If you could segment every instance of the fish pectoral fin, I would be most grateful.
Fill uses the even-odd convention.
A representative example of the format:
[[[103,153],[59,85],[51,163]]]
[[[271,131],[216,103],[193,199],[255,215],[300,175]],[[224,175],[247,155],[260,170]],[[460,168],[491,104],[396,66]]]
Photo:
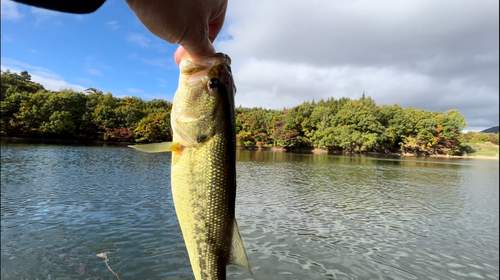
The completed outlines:
[[[255,276],[250,267],[248,258],[243,244],[239,230],[237,224],[236,219],[234,220],[233,229],[232,242],[231,246],[229,259],[228,264],[240,266],[248,270],[251,274],[254,279],[256,279]]]
[[[182,145],[176,142],[163,142],[161,143],[146,144],[138,145],[131,145],[127,146],[138,150],[144,152],[150,153],[169,152],[173,152],[181,150],[183,147]]]

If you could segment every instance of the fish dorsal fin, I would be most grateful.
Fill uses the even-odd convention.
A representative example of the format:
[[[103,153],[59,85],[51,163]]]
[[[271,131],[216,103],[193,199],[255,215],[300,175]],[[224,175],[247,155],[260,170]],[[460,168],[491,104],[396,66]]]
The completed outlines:
[[[230,255],[228,264],[235,265],[242,267],[248,270],[251,274],[254,279],[256,279],[255,276],[250,267],[248,258],[243,244],[239,230],[237,225],[236,218],[233,224],[233,229],[232,242],[230,251]]]
[[[176,142],[164,142],[160,143],[147,144],[137,145],[131,145],[127,146],[138,150],[144,152],[151,153],[168,152],[172,152],[177,151],[182,148],[182,147],[183,146]]]

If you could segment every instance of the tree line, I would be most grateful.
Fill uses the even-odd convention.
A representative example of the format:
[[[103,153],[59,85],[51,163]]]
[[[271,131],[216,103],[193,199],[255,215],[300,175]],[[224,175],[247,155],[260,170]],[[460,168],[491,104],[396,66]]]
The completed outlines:
[[[170,114],[173,103],[159,99],[146,101],[136,97],[130,97],[116,98],[110,93],[105,94],[101,91],[91,88],[86,89],[84,93],[68,89],[57,91],[46,90],[42,85],[31,81],[31,77],[26,70],[18,74],[7,71],[1,73],[1,127],[2,135],[39,138],[79,139],[84,140],[102,140],[136,142],[149,142],[168,141],[172,139],[172,133],[170,125]]]
[[[356,100],[345,98],[336,99],[332,97],[325,100],[306,102],[292,108],[280,110],[274,110],[259,108],[236,108],[236,129],[238,145],[248,147],[281,147],[290,149],[313,148],[350,152],[379,152],[388,153],[399,152],[419,154],[461,154],[468,149],[465,143],[469,140],[461,132],[466,125],[465,119],[457,110],[437,111],[432,112],[413,108],[403,108],[398,105],[377,105],[373,99],[364,95]],[[115,98],[110,92],[106,94],[93,88],[80,92],[67,89],[56,91],[47,90],[41,85],[32,81],[28,72],[24,71],[19,74],[7,71],[1,73],[1,125],[2,135],[13,136],[139,142],[151,142],[168,141],[172,139],[172,131],[170,125],[171,102],[158,99],[146,101],[136,97]]]
[[[251,146],[306,147],[351,152],[381,152],[388,153],[399,152],[421,154],[461,154],[463,149],[460,139],[462,129],[467,125],[463,116],[456,110],[450,110],[444,113],[439,111],[430,112],[425,110],[410,108],[403,108],[396,104],[391,106],[385,105],[377,105],[373,99],[364,95],[358,101],[347,98],[336,99],[332,97],[326,100],[306,102],[292,108],[281,111],[257,108],[251,109],[237,108],[238,117],[237,121],[238,141],[242,146]]]

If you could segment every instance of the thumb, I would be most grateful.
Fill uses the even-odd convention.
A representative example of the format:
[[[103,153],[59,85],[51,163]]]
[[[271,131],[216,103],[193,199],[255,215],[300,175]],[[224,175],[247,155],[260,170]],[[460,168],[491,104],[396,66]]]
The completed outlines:
[[[213,45],[208,36],[204,36],[202,40],[189,41],[181,43],[181,47],[192,57],[200,57],[214,54],[215,53],[215,49]],[[178,52],[183,50],[179,50],[180,48],[179,47]],[[177,51],[176,54],[177,56]]]

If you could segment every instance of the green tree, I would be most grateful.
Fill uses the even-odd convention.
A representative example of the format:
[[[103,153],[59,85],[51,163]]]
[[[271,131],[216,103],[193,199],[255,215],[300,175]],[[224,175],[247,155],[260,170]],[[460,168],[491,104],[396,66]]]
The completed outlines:
[[[382,105],[380,108],[380,123],[386,128],[385,135],[386,140],[383,144],[384,148],[391,150],[399,149],[399,145],[402,141],[402,137],[405,133],[406,128],[406,124],[408,120],[401,106],[395,104],[392,106]]]
[[[28,98],[28,93],[24,92],[22,93],[16,92],[8,95],[5,99],[1,101],[1,131],[8,133],[13,133],[18,134],[20,127],[19,128],[20,121],[17,120],[15,116],[17,115],[20,109],[22,101]]]
[[[498,133],[494,134],[493,133],[489,133],[488,135],[489,139],[490,142],[496,145],[499,145],[499,135]]]
[[[37,83],[31,81],[31,77],[27,71],[23,71],[19,74],[10,72],[10,69],[5,71],[1,71],[1,81],[0,85],[1,91],[1,101],[4,101],[10,94],[26,92],[27,93],[33,93],[37,92],[41,90],[45,90],[43,86]]]
[[[28,133],[35,134],[40,134],[40,128],[44,122],[48,122],[53,112],[49,111],[47,106],[45,106],[46,101],[50,98],[51,93],[43,90],[41,90],[33,94],[28,95],[26,98],[21,101],[20,107],[18,112],[14,114],[14,119],[10,122],[14,127],[18,127],[24,134]]]
[[[134,128],[137,124],[145,115],[144,111],[143,111],[138,108],[131,106],[121,106],[115,109],[113,114],[115,118],[115,122],[113,127],[124,128]]]
[[[49,122],[46,121],[42,123],[40,127],[41,131],[64,135],[70,134],[74,132],[76,128],[76,126],[73,121],[73,117],[70,112],[66,111],[56,111],[52,113],[49,119]]]
[[[466,134],[460,133],[466,125],[464,117],[456,110],[450,110],[445,113],[409,108],[404,109],[396,104],[389,106],[377,106],[375,101],[364,95],[359,100],[329,98],[303,103],[290,109],[274,110],[259,108],[235,107],[236,119],[236,129],[238,144],[243,146],[314,147],[326,149],[337,149],[356,152],[379,151],[394,151],[398,149],[402,151],[420,154],[461,154],[466,148],[466,142],[490,142],[498,144],[498,135],[488,135],[470,132]],[[31,81],[31,77],[28,72],[12,73],[8,70],[1,73],[1,118],[2,134],[40,137],[44,136],[83,139],[99,139],[119,141],[155,142],[171,140],[172,135],[170,123],[171,102],[158,99],[147,101],[137,97],[116,98],[110,93],[105,94],[94,88],[88,88],[82,93],[71,90],[47,91],[40,85]]]
[[[160,113],[151,113],[139,121],[137,127],[134,131],[134,136],[137,142],[149,142],[172,141],[172,129],[170,123],[170,114],[166,113],[158,112]]]
[[[380,122],[380,109],[370,97],[366,98],[363,93],[363,98],[347,102],[337,114],[333,120],[333,127],[338,128],[333,131],[335,139],[339,146],[349,151],[368,151],[374,149],[378,143],[382,143],[385,139],[385,129]]]

